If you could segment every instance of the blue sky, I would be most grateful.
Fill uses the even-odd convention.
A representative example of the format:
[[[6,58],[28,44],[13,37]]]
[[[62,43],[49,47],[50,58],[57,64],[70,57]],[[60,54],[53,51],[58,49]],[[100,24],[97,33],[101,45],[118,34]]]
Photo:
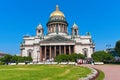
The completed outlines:
[[[70,30],[74,22],[79,26],[79,33],[80,35],[84,35],[87,33],[85,32],[90,32],[94,41],[95,41],[96,45],[96,50],[101,50],[105,49],[107,44],[111,44],[112,46],[110,47],[114,47],[116,41],[120,39],[120,4],[119,6],[120,1],[118,0],[0,0],[0,52],[3,52],[12,54],[16,54],[20,53],[19,47],[20,43],[22,40],[24,35],[28,34],[33,35],[35,35],[35,31],[36,27],[39,23],[41,23],[45,29],[45,34],[47,31],[47,29],[46,24],[52,11],[56,10],[55,9],[56,4],[58,4],[60,8],[60,10],[64,13],[69,24],[68,29],[70,33],[72,31]]]

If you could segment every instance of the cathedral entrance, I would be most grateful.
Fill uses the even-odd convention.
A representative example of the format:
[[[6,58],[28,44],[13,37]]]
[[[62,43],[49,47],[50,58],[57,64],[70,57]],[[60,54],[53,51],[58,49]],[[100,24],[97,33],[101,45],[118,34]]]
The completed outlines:
[[[60,55],[59,54],[59,46],[56,46],[56,56]]]
[[[49,56],[50,52],[49,47],[47,47],[46,52],[46,60],[47,60],[51,59],[49,58],[50,54]]]
[[[60,45],[56,46],[52,45],[53,46],[41,46],[40,49],[41,50],[40,53],[41,57],[40,55],[40,61],[45,61],[43,60],[48,61],[54,60],[52,59],[59,55],[63,54],[67,54],[68,55],[74,52],[74,45]]]
[[[69,46],[66,46],[66,53],[68,56],[69,52]]]

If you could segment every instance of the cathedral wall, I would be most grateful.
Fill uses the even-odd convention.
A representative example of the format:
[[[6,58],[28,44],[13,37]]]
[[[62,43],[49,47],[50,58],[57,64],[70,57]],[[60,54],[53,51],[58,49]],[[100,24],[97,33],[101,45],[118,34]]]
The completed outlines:
[[[83,49],[86,49],[84,48],[88,49],[87,56],[87,58],[91,58],[91,53],[92,55],[91,49],[89,45],[84,45],[86,46],[82,46],[82,54],[84,55],[84,53]]]
[[[86,45],[75,45],[75,53],[79,54],[80,53],[84,55],[83,51],[84,53],[83,49],[87,48],[86,49],[88,50],[87,55],[88,58],[91,58],[91,54],[93,53],[93,48],[90,48],[89,44],[88,46]]]
[[[36,38],[34,41],[34,43],[39,43],[40,39],[41,38]]]
[[[80,38],[76,37],[78,38],[75,38],[76,43],[77,42],[81,42]]]
[[[34,45],[33,49],[33,53],[32,58],[33,58],[33,62],[36,62],[40,60],[40,49],[38,45]]]
[[[32,52],[31,56],[33,60],[33,62],[39,61],[40,59],[40,49],[38,45],[34,45],[34,46],[27,47],[29,46],[25,47],[24,48],[21,53],[22,53],[23,58],[25,56],[29,56],[27,51],[30,50],[32,50]]]
[[[24,56],[22,57],[27,56],[25,49],[24,48],[21,52],[21,56]]]
[[[33,50],[33,47],[24,47],[24,49],[22,51],[22,56],[28,56],[27,50],[28,51],[29,49]]]
[[[79,54],[80,52],[81,54],[82,50],[81,45],[75,45],[75,53]]]
[[[25,44],[32,45],[34,41],[35,40],[25,40]]]
[[[90,39],[92,37],[90,36],[80,36],[81,39]]]
[[[85,43],[90,43],[90,39],[81,39],[80,42],[84,44]]]

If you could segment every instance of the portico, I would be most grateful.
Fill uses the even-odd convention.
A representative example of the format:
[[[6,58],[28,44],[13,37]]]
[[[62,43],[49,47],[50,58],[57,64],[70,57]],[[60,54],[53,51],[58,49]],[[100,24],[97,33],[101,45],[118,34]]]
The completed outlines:
[[[49,38],[46,40],[40,42],[40,54],[41,58],[40,56],[40,61],[53,59],[55,57],[62,54],[67,54],[68,55],[75,52],[74,50],[75,42],[74,41],[63,37],[59,35]]]
[[[64,54],[68,54],[68,55],[72,53],[74,53],[74,45],[44,45],[40,46],[40,48],[41,52],[40,50],[40,57],[41,55],[40,60],[40,61],[53,59],[55,57],[58,55]]]

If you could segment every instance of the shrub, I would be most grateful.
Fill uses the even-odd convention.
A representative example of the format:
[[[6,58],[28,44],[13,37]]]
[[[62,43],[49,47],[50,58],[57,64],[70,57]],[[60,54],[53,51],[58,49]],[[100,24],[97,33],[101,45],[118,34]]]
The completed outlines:
[[[119,52],[119,57],[120,55],[120,40],[118,40],[115,45],[115,50],[118,54]]]
[[[14,55],[13,57],[12,55],[11,62],[17,62],[18,60],[18,56]]]
[[[73,53],[69,55],[63,54],[59,55],[55,57],[55,61],[60,62],[65,62],[69,61],[74,62],[78,59],[85,59],[85,56],[81,54],[79,54]]]
[[[11,63],[11,60],[12,56],[8,54],[7,54],[2,58],[2,62],[6,63],[7,65],[10,61]]]
[[[24,61],[28,61],[31,62],[32,60],[32,58],[30,57],[24,57]]]
[[[69,61],[74,62],[78,59],[85,59],[85,56],[81,54],[72,53],[74,54],[69,55]]]
[[[10,62],[18,63],[19,62],[27,62],[25,61],[30,62],[32,61],[32,58],[31,57],[27,57],[15,56],[17,55],[12,56],[8,54],[6,55],[2,58],[0,58],[0,61],[5,63],[8,64]]]
[[[68,61],[69,58],[68,55],[62,54],[55,57],[55,59],[56,62],[64,62]]]
[[[105,62],[112,61],[113,60],[113,56],[110,54],[103,51],[98,51],[94,53],[93,52],[92,57],[94,61],[99,61],[97,62],[101,61],[99,62]]]
[[[25,62],[24,57],[18,56],[18,58],[17,62]]]
[[[0,65],[4,65],[5,63],[4,62],[0,62]]]

